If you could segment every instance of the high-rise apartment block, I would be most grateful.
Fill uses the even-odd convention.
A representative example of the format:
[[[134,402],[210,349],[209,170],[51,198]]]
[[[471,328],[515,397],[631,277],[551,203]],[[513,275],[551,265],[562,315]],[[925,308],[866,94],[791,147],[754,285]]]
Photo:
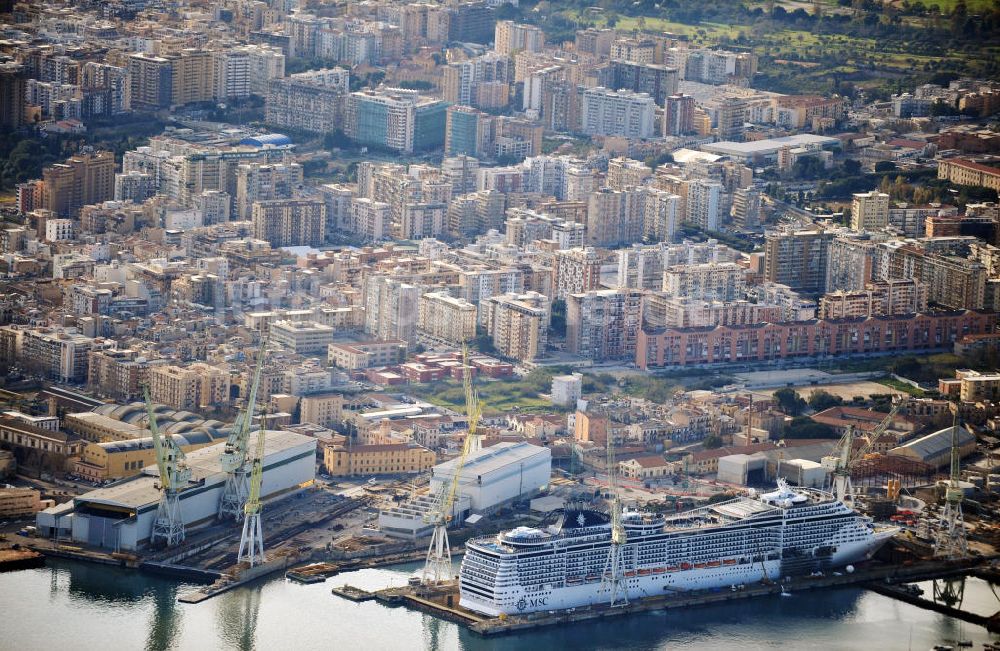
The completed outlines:
[[[624,90],[616,91],[598,87],[583,90],[581,98],[581,129],[585,134],[619,136],[629,138],[647,138],[652,136],[654,131],[655,103],[651,95]]]
[[[694,123],[695,101],[693,96],[681,94],[674,94],[664,99],[664,109],[662,127],[662,133],[663,137],[685,135],[694,132]]]
[[[523,362],[529,362],[544,356],[546,347],[551,316],[551,308],[549,300],[545,295],[535,292],[529,292],[522,294],[507,294],[491,297],[483,303],[484,319],[488,333],[492,338],[494,346],[500,355]]]
[[[345,106],[349,82],[349,71],[342,68],[333,68],[302,73],[270,81],[265,106],[266,119],[268,123],[280,127],[295,128],[317,133],[327,133],[344,127]]]
[[[43,169],[42,207],[64,217],[74,217],[82,206],[99,203],[110,200],[114,197],[114,184],[115,162],[114,154],[109,151],[79,154],[62,162]]]
[[[138,110],[156,110],[170,106],[173,97],[172,86],[173,82],[172,63],[169,59],[140,53],[128,55],[128,68],[129,74],[131,103],[132,107]]]
[[[833,240],[834,234],[817,229],[794,231],[772,231],[765,234],[765,262],[764,277],[766,281],[786,285],[796,291],[818,293],[825,290],[829,243]]]
[[[888,224],[889,216],[889,195],[878,191],[874,190],[867,193],[857,193],[852,196],[851,229],[857,231],[873,231],[883,228]]]
[[[586,292],[600,288],[600,272],[604,257],[595,249],[590,247],[556,251],[555,255],[553,273],[553,290],[556,298],[562,299],[571,294]]]
[[[419,299],[417,328],[420,334],[436,342],[442,342],[448,345],[459,345],[476,337],[477,307],[470,302],[454,297],[443,291],[425,293]]]
[[[732,301],[744,298],[746,291],[746,270],[739,264],[727,262],[720,263],[686,264],[671,266],[664,270],[662,290],[670,296],[715,301]]]
[[[495,28],[495,40],[494,49],[498,54],[511,55],[518,51],[541,52],[544,48],[544,32],[540,27],[532,25],[517,24],[510,21],[498,21]]]
[[[348,96],[345,119],[345,134],[360,144],[385,148],[405,153],[412,153],[443,146],[445,139],[446,113],[447,104],[443,101],[423,96],[415,91],[390,88],[375,90],[366,90],[352,93]]]
[[[594,360],[627,359],[634,357],[640,324],[642,292],[631,289],[609,289],[573,294],[566,297],[567,348],[570,352]]]
[[[238,218],[242,220],[250,219],[254,202],[291,198],[297,189],[301,188],[303,181],[303,173],[302,166],[295,162],[267,164],[263,163],[252,163],[241,165],[237,168],[237,183],[236,206]]]
[[[307,199],[297,198],[260,201],[253,204],[251,214],[254,237],[268,242],[274,247],[293,246],[318,246],[324,242],[325,234],[326,204],[322,199]]]
[[[719,229],[720,223],[720,213],[723,185],[718,182],[699,178],[686,181],[685,221],[707,231],[715,231]]]
[[[365,332],[380,340],[402,340],[411,345],[416,343],[419,308],[420,288],[386,276],[370,276],[365,285]]]
[[[202,363],[197,363],[186,367],[170,365],[156,365],[150,368],[149,386],[150,398],[153,402],[166,405],[181,410],[195,411],[207,407],[215,407],[229,403],[230,378],[228,373],[222,369]]]

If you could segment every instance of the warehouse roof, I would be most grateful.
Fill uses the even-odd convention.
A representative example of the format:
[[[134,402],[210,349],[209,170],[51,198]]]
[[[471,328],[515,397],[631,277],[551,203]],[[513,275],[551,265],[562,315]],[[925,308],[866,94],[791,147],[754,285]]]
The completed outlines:
[[[522,462],[540,455],[551,456],[551,452],[546,448],[530,444],[523,442],[501,442],[469,455],[462,471],[462,475],[484,475],[517,463]],[[433,470],[433,475],[438,476],[442,474],[453,474],[459,462],[459,457],[436,465]]]
[[[948,427],[938,431],[908,442],[888,452],[890,454],[908,452],[916,455],[921,459],[932,459],[948,452],[952,444],[952,427]],[[974,434],[964,427],[959,427],[959,448],[963,447],[976,440]]]
[[[154,465],[144,469],[143,474],[133,479],[95,490],[75,498],[74,503],[79,506],[87,503],[127,509],[140,509],[155,504],[160,497],[158,471]],[[225,444],[221,443],[204,447],[186,454],[186,462],[192,473],[192,483],[214,484],[223,481],[224,475],[220,466],[220,460]],[[285,431],[268,430],[265,438],[264,453],[264,466],[266,471],[268,464],[268,457],[306,443],[315,444],[315,440],[309,437]],[[183,500],[184,490],[181,494]]]
[[[813,134],[798,134],[798,135],[744,142],[726,141],[705,144],[701,146],[701,150],[715,154],[745,157],[772,155],[785,147],[795,148],[800,147],[826,147],[840,144],[839,139]]]

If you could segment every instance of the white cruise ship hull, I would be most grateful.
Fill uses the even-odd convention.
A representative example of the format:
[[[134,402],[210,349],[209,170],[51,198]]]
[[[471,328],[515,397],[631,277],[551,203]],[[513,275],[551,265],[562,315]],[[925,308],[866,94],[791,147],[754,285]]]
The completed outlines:
[[[654,514],[628,513],[623,516],[628,538],[622,549],[622,576],[629,601],[690,591],[720,589],[767,580],[781,582],[785,577],[832,571],[867,560],[898,530],[877,528],[867,519],[821,491],[809,490],[794,492],[782,483],[778,493],[764,495],[761,499],[739,498],[665,518]],[[565,511],[561,524],[546,531],[523,527],[496,536],[468,542],[460,576],[460,606],[490,616],[564,610],[610,603],[610,587],[602,578],[609,566],[610,529],[605,516],[592,510]]]

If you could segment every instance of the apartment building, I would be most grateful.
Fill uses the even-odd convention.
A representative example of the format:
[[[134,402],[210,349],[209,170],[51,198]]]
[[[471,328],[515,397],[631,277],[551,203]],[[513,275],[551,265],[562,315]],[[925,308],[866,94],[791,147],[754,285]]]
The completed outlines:
[[[143,387],[149,383],[149,362],[136,351],[129,349],[113,349],[109,350],[91,350],[88,354],[88,367],[87,384],[90,389],[121,403],[127,403],[141,398]]]
[[[545,355],[551,312],[550,301],[545,295],[535,292],[529,292],[522,294],[507,294],[491,297],[482,303],[482,308],[487,331],[492,338],[494,346],[500,355],[523,362],[530,362]]]
[[[42,208],[49,210],[61,217],[75,217],[82,206],[110,201],[114,196],[115,157],[112,151],[99,151],[91,153],[83,153],[70,157],[61,163],[57,163],[43,169],[42,176]]]
[[[565,299],[568,295],[586,292],[600,288],[601,272],[604,256],[592,247],[556,251],[554,256],[553,277],[553,286],[554,294],[557,299]]]
[[[637,93],[626,90],[616,91],[601,87],[585,89],[582,93],[580,115],[582,132],[591,135],[618,136],[628,138],[648,138],[654,135],[655,102],[651,96],[645,93]]]
[[[889,195],[874,190],[866,193],[857,193],[852,196],[851,229],[857,231],[872,231],[881,229],[889,224]]]
[[[173,82],[172,62],[166,58],[139,53],[128,55],[127,61],[128,75],[130,82],[130,97],[131,105],[135,110],[146,111],[153,111],[170,106],[173,98],[172,86]]]
[[[686,190],[684,221],[707,231],[715,231],[719,229],[720,222],[723,187],[721,183],[704,179],[693,179],[684,182]]]
[[[272,247],[299,246],[316,246],[325,242],[326,203],[321,199],[276,199],[252,203],[251,218],[254,238],[269,242]]]
[[[670,296],[703,300],[730,301],[742,299],[746,292],[746,271],[742,266],[735,263],[706,263],[700,264],[671,266],[664,270],[662,290]]]
[[[31,372],[38,373],[49,379],[69,383],[81,383],[86,381],[88,370],[88,353],[97,346],[97,341],[76,332],[40,328],[20,331],[19,353],[18,358],[22,366]]]
[[[544,33],[540,27],[533,25],[518,24],[511,21],[498,21],[495,27],[494,50],[498,54],[510,56],[520,51],[535,52],[542,52],[545,44]]]
[[[460,345],[476,337],[477,309],[475,305],[462,299],[453,297],[444,291],[424,293],[419,299],[417,328],[418,334],[437,342],[441,342],[451,345]]]
[[[819,317],[825,319],[900,315],[922,313],[927,310],[928,294],[926,285],[913,279],[880,280],[867,284],[863,290],[839,290],[825,294],[819,301]]]
[[[254,162],[238,166],[236,173],[236,212],[240,220],[250,220],[253,204],[258,201],[293,198],[294,193],[303,185],[303,171],[302,166],[294,162],[268,163]]]
[[[373,275],[367,279],[365,286],[365,332],[380,340],[402,340],[411,345],[416,344],[420,289],[415,286],[390,277]]]
[[[344,412],[345,398],[343,394],[337,393],[324,393],[303,396],[299,403],[301,423],[309,423],[323,427],[333,428],[339,426],[344,419]]]
[[[333,342],[334,328],[318,323],[310,321],[276,321],[270,325],[270,341],[293,353],[304,355],[326,354],[328,345]]]
[[[567,351],[597,361],[616,359],[630,359],[634,357],[640,323],[642,291],[629,289],[599,290],[573,294],[566,297]]]
[[[407,347],[407,342],[400,340],[394,339],[338,344],[331,344],[328,348],[328,361],[331,365],[348,370],[357,370],[367,368],[396,365],[405,362]]]
[[[349,87],[349,71],[342,68],[332,68],[301,73],[282,78],[274,78],[269,82],[265,105],[266,120],[270,125],[297,129],[324,134],[343,128]]]
[[[230,378],[229,373],[219,368],[202,363],[198,363],[185,367],[170,365],[158,365],[151,367],[149,375],[149,384],[150,398],[153,402],[170,406],[176,409],[190,411],[210,407],[228,404],[229,400]]]
[[[819,230],[804,230],[800,231],[770,231],[765,234],[765,244],[764,277],[765,281],[786,285],[796,291],[815,293],[823,292],[826,285],[828,248],[835,234]]]

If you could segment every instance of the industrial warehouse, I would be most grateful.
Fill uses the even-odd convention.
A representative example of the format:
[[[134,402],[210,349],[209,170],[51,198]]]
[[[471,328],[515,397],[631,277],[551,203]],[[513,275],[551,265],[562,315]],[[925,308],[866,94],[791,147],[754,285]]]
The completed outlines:
[[[67,503],[39,512],[36,521],[39,532],[45,535],[69,536],[75,542],[116,550],[134,551],[149,541],[161,494],[156,465],[144,469],[143,474],[82,495]],[[289,432],[268,430],[265,436],[262,479],[260,494],[262,499],[274,499],[311,484],[315,477],[316,439]],[[226,477],[219,464],[226,444],[221,443],[192,451],[186,460],[192,474],[188,485],[179,489],[180,511],[186,528],[215,520],[217,514]]]

